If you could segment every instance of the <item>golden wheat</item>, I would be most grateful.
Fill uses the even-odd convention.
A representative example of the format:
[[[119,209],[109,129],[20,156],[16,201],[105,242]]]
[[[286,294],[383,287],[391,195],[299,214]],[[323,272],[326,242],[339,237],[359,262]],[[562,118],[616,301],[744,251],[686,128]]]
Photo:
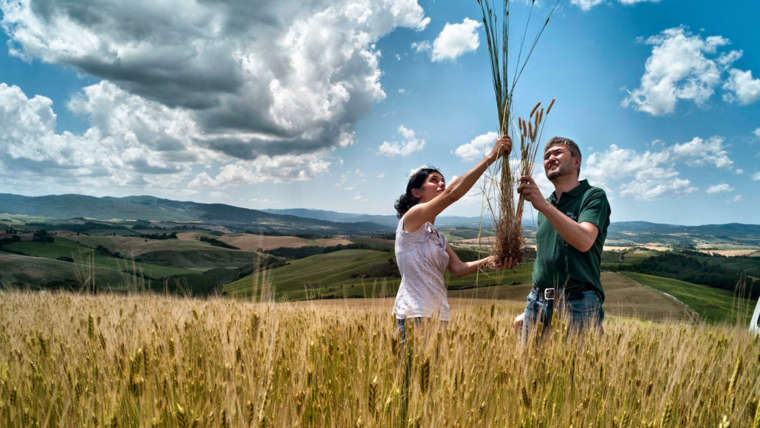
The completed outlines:
[[[402,346],[397,339],[388,301],[359,309],[339,300],[329,305],[248,303],[218,299],[204,301],[153,296],[84,296],[56,293],[34,294],[3,291],[0,296],[0,420],[1,426],[252,426],[457,426],[718,426],[757,426],[760,422],[760,339],[730,326],[698,326],[682,323],[655,324],[622,318],[608,320],[603,336],[565,337],[562,318],[540,345],[521,346],[511,326],[516,306],[501,302],[460,306],[445,329],[433,322],[409,328],[407,343]]]

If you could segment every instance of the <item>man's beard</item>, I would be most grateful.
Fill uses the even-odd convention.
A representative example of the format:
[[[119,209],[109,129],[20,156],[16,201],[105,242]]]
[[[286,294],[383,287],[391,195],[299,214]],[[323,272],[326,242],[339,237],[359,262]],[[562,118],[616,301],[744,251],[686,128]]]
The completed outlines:
[[[555,170],[551,172],[547,171],[546,173],[546,177],[551,181],[553,181],[558,178],[568,174],[569,172],[567,169],[563,168],[563,165],[558,165],[558,166]]]

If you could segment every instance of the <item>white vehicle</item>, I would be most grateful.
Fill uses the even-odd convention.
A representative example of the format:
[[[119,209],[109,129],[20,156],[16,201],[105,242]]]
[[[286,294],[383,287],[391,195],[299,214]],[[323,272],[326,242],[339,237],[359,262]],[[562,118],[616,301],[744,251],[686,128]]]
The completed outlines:
[[[749,328],[750,332],[753,332],[760,335],[760,298],[759,298],[755,308],[754,313],[750,322]]]

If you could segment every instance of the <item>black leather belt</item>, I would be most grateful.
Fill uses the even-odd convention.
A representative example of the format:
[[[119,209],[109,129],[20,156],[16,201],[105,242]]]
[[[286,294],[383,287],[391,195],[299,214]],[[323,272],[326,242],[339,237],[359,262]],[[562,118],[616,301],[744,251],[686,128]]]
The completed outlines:
[[[545,301],[554,300],[560,295],[564,295],[566,300],[574,300],[583,298],[583,292],[589,289],[587,288],[574,288],[570,289],[549,287],[551,288],[541,288],[535,285],[533,287],[537,292],[537,296],[543,296]]]

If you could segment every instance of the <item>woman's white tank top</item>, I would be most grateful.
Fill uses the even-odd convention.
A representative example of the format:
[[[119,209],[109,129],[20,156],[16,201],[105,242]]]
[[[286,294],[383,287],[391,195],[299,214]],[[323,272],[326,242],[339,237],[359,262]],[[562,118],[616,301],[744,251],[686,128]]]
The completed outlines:
[[[449,262],[449,256],[446,250],[446,238],[438,232],[431,223],[427,222],[414,232],[404,232],[402,218],[398,224],[395,237],[395,255],[402,279],[395,301],[393,312],[397,319],[434,316],[443,321],[449,321],[450,317],[444,276],[444,272]]]

